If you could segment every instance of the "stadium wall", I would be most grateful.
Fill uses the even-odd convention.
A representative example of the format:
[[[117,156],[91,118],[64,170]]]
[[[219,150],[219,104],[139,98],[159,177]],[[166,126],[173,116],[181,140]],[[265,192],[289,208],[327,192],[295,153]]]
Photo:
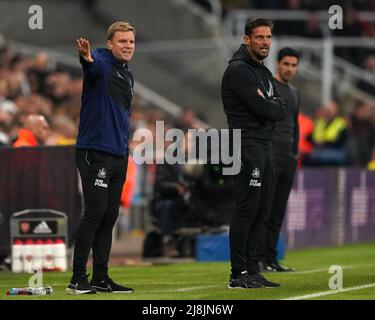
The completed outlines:
[[[289,200],[282,232],[288,249],[318,246],[337,245],[356,242],[375,240],[375,172],[366,171],[355,168],[305,168],[297,171],[292,191]],[[47,208],[65,212],[68,217],[69,245],[73,244],[82,208],[77,171],[75,167],[75,147],[46,147],[42,148],[0,148],[0,253],[10,254],[10,245],[9,224],[11,215],[15,212],[27,209]]]

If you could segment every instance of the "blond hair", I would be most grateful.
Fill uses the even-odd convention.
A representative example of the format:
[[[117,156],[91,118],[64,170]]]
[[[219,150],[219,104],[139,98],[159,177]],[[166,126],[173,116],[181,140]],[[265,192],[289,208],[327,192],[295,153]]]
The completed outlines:
[[[107,40],[112,40],[112,39],[114,35],[117,31],[122,32],[132,31],[134,34],[135,36],[135,28],[131,26],[130,22],[118,21],[110,25],[107,30]]]

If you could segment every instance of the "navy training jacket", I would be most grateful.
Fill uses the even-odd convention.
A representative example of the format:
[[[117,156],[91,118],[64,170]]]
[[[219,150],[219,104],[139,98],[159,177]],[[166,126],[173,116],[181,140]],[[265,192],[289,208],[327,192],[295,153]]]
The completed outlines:
[[[128,145],[130,130],[131,102],[133,94],[134,80],[127,64],[123,64],[118,60],[114,56],[110,50],[103,48],[95,49],[91,54],[94,62],[90,63],[80,57],[80,62],[84,71],[83,89],[81,103],[80,121],[76,147],[82,149],[87,148],[106,152],[118,156],[124,156],[128,151]]]

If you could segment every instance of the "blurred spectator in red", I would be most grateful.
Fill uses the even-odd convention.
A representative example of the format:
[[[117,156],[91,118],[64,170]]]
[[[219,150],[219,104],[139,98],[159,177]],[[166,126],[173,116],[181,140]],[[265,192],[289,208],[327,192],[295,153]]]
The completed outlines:
[[[137,166],[131,154],[128,158],[127,175],[126,180],[124,184],[121,196],[121,206],[125,208],[130,208],[132,204],[132,200],[134,193],[136,183],[137,171]]]
[[[44,116],[35,114],[28,116],[25,121],[24,128],[20,129],[18,133],[18,138],[13,145],[15,147],[31,147],[45,144],[49,136],[50,132],[49,124],[48,123]]]
[[[313,145],[311,141],[311,137],[313,132],[314,126],[313,120],[308,116],[300,112],[298,117],[299,129],[299,152],[300,156],[299,165],[303,165],[306,158],[308,158],[312,151],[313,147]]]

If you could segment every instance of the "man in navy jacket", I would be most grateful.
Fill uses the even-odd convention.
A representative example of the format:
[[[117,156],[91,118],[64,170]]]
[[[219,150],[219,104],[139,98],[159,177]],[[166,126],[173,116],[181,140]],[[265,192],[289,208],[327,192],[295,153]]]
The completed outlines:
[[[78,230],[75,243],[73,263],[73,274],[66,291],[71,294],[80,294],[102,292],[108,292],[131,293],[133,289],[125,287],[114,282],[108,275],[108,263],[112,242],[112,231],[118,215],[121,195],[126,176],[131,109],[134,81],[128,66],[135,50],[135,29],[127,22],[118,21],[112,24],[107,31],[107,48],[100,48],[90,52],[90,42],[83,38],[77,39],[77,48],[84,75],[79,131],[76,147],[76,164],[81,175],[85,209]],[[86,272],[86,266],[91,248],[93,253],[93,276],[90,283]]]

